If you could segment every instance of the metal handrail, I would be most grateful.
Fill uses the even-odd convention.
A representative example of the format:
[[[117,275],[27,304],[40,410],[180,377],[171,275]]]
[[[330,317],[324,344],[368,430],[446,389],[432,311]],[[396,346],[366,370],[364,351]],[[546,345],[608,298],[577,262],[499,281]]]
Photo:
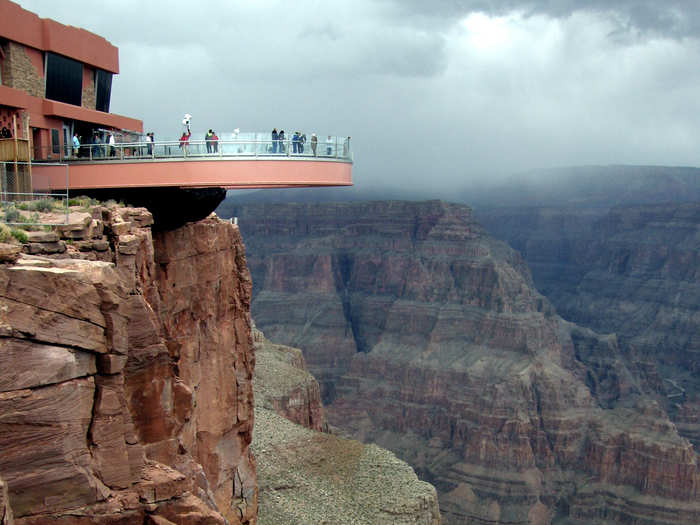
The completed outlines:
[[[273,159],[278,158],[295,158],[337,160],[345,162],[353,162],[353,156],[349,137],[335,137],[331,140],[319,140],[314,150],[309,140],[302,144],[286,137],[283,141],[263,140],[203,140],[144,142],[116,143],[113,145],[101,143],[95,144],[84,144],[75,150],[71,145],[68,156],[65,150],[60,150],[57,154],[53,148],[52,155],[45,155],[41,150],[41,157],[34,160],[38,162],[59,159],[66,162],[79,161],[116,161],[158,159],[178,159],[227,158],[236,157]]]

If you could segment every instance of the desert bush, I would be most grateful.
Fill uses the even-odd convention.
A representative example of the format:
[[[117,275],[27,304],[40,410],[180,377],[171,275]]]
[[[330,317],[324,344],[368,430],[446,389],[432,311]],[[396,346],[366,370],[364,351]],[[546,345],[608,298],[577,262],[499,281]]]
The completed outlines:
[[[70,198],[68,202],[69,206],[79,206],[84,208],[88,208],[92,206],[99,204],[99,201],[93,198],[85,196],[74,197]]]
[[[11,235],[18,241],[23,244],[29,243],[28,242],[28,237],[25,231],[21,230],[22,229],[13,228],[11,231]]]
[[[53,211],[55,205],[55,201],[49,198],[47,199],[43,199],[30,202],[29,206],[29,210],[37,212],[42,212],[47,213]]]
[[[11,223],[14,222],[18,222],[22,217],[22,215],[18,209],[13,205],[10,205],[5,208],[5,222]]]
[[[12,239],[13,239],[12,233],[11,232],[11,228],[4,224],[0,223],[0,242],[5,243],[6,243]]]

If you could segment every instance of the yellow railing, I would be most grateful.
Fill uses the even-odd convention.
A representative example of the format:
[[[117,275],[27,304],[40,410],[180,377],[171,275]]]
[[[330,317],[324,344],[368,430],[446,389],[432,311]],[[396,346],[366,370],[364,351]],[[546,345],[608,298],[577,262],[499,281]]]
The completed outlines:
[[[18,139],[6,138],[4,139],[0,139],[0,162],[11,162],[15,161],[22,162],[30,162],[30,147],[29,140],[25,139]]]

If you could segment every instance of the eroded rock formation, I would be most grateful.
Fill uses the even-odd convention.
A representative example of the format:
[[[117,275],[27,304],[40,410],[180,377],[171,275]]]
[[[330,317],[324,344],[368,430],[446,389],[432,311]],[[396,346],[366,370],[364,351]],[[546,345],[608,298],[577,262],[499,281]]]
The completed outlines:
[[[696,450],[671,422],[662,403],[648,395],[614,336],[603,336],[563,321],[545,298],[535,291],[528,269],[516,252],[492,238],[473,220],[467,207],[442,203],[378,202],[328,205],[255,205],[235,207],[248,247],[248,259],[256,287],[252,310],[258,324],[271,339],[302,348],[312,373],[321,379],[329,421],[351,432],[353,436],[378,443],[398,453],[438,489],[446,523],[522,524],[575,523],[686,524],[700,522],[700,472]]]
[[[255,387],[256,417],[253,445],[258,463],[258,477],[260,484],[260,498],[259,525],[275,525],[327,523],[337,525],[375,524],[380,525],[437,525],[441,524],[435,487],[418,480],[414,470],[390,452],[374,445],[368,445],[317,431],[325,427],[318,383],[306,370],[300,350],[268,342],[260,331],[254,330],[256,353]]]
[[[253,424],[252,374],[254,365],[249,316],[251,284],[238,228],[212,217],[169,232],[151,233],[152,216],[143,208],[95,208],[61,231],[62,239],[35,237],[26,249],[46,255],[24,255],[0,268],[0,368],[0,479],[0,517],[17,525],[111,523],[255,524],[257,505],[255,462],[249,447]]]
[[[667,203],[653,205],[616,207],[612,209],[584,210],[576,208],[544,209],[493,208],[482,212],[481,216],[491,231],[509,242],[520,251],[532,267],[537,286],[547,294],[563,317],[599,332],[612,335],[621,350],[619,356],[638,383],[638,388],[657,399],[666,409],[681,434],[691,440],[697,451],[700,446],[700,232],[700,203]],[[606,364],[609,354],[603,349],[583,345],[582,359],[589,361],[607,377],[606,382],[629,382]],[[570,229],[566,224],[579,224],[580,228]]]

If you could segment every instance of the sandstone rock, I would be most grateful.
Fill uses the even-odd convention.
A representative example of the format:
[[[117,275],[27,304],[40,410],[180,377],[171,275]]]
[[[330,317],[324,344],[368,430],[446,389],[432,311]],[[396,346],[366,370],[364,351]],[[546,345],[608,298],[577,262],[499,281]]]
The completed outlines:
[[[117,222],[116,221],[110,224],[110,228],[112,232],[115,236],[119,236],[126,235],[131,231],[131,223],[122,221]]]
[[[97,366],[101,374],[117,374],[122,372],[126,364],[127,356],[111,354],[98,355],[97,362]]]
[[[0,340],[0,369],[3,373],[0,377],[0,392],[6,392],[28,388],[60,383],[73,379],[94,375],[96,371],[95,360],[95,355],[58,346],[40,344],[25,340],[9,338]]]
[[[139,237],[132,235],[125,234],[123,235],[119,235],[116,245],[119,253],[125,255],[133,255],[137,252],[140,241]]]
[[[22,245],[18,244],[0,243],[0,263],[11,263],[16,261],[19,257],[22,251]]]
[[[27,236],[30,243],[55,243],[60,239],[56,231],[27,231]]]
[[[56,242],[32,242],[24,245],[24,251],[32,255],[41,254],[49,254],[64,253],[66,250],[66,245],[64,241],[58,241]]]
[[[96,225],[90,213],[84,212],[71,212],[68,216],[67,224],[56,226],[56,230],[60,238],[77,240],[82,239],[90,239],[93,235]]]
[[[187,225],[187,231],[160,232],[157,244],[165,255],[184,253],[197,243],[197,252],[158,265],[149,225],[153,219],[146,210],[124,213],[130,220],[113,253],[105,239],[91,239],[101,227],[101,220],[86,218],[66,228],[66,236],[87,236],[80,246],[94,250],[82,253],[72,245],[70,256],[93,257],[99,243],[108,262],[23,255],[17,265],[0,268],[0,364],[5,371],[0,381],[0,476],[6,483],[16,522],[22,525],[142,523],[146,522],[254,524],[257,512],[256,471],[249,447],[252,434],[252,374],[254,360],[249,321],[250,281],[240,235],[231,225],[213,218],[203,225]],[[114,232],[113,219],[122,215],[116,210],[99,210],[108,231]]]
[[[35,513],[59,511],[63,509],[87,505],[104,500],[109,492],[96,476],[90,466],[91,458],[85,438],[91,421],[95,386],[93,378],[72,380],[38,389],[17,390],[0,394],[0,449],[4,450],[0,458],[0,472],[8,485],[9,495],[15,518]]]
[[[603,523],[608,512],[620,522],[636,522],[635,502],[649,510],[645,524],[690,523],[700,520],[698,459],[692,445],[680,435],[662,408],[645,415],[650,397],[625,356],[619,339],[576,328],[560,319],[548,301],[535,290],[527,268],[516,252],[487,236],[466,207],[442,203],[377,202],[327,205],[254,205],[235,208],[247,242],[248,258],[256,287],[252,310],[257,323],[269,338],[303,348],[309,367],[322,383],[329,422],[356,437],[391,449],[439,487],[441,509],[447,523],[523,523],[558,518],[576,523]],[[647,367],[645,382],[654,382],[654,367]],[[591,480],[601,480],[600,486],[579,492]],[[652,511],[647,498],[653,498],[657,506]]]

